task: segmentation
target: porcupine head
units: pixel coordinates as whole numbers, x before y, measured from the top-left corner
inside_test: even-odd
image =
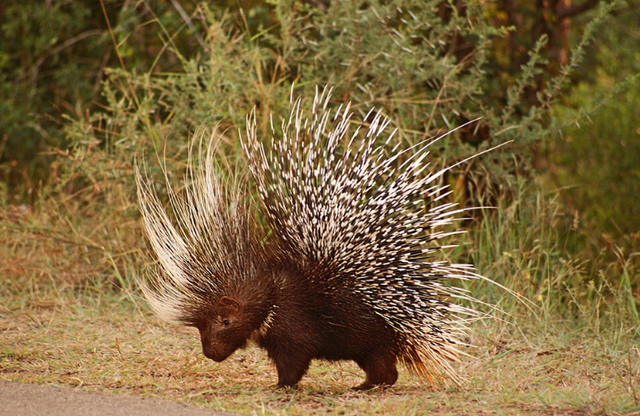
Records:
[[[199,328],[205,356],[221,362],[253,337],[277,365],[280,386],[296,386],[312,359],[353,360],[367,373],[362,388],[394,384],[397,378],[396,363],[404,364],[410,372],[429,380],[454,381],[458,379],[450,363],[458,358],[459,339],[467,331],[465,321],[475,312],[450,302],[449,298],[471,298],[467,292],[444,284],[449,280],[478,278],[469,264],[451,264],[439,258],[441,238],[459,233],[445,229],[463,211],[444,199],[449,192],[440,179],[451,166],[431,171],[427,157],[430,141],[406,150],[389,149],[393,134],[385,136],[389,120],[372,112],[367,115],[368,125],[350,129],[352,115],[348,104],[333,111],[329,110],[330,88],[317,92],[308,115],[299,100],[292,101],[290,116],[273,135],[267,150],[258,136],[254,114],[249,115],[242,145],[257,189],[259,209],[268,226],[268,232],[257,226],[241,180],[223,180],[215,162],[215,131],[208,147],[201,145],[198,159],[203,165],[196,170],[194,158],[190,158],[186,190],[179,196],[166,180],[170,209],[164,210],[148,177],[137,173],[137,187],[146,234],[158,261],[158,272],[142,289],[153,310],[163,319]],[[207,140],[201,132],[199,143]]]
[[[264,263],[263,252],[254,241],[255,223],[249,210],[241,179],[223,179],[216,168],[215,155],[216,132],[202,128],[197,133],[194,143],[199,142],[198,157],[193,157],[191,148],[185,181],[189,184],[181,195],[175,192],[167,179],[166,183],[170,209],[165,210],[157,196],[150,179],[140,172],[136,173],[138,195],[145,229],[151,248],[157,259],[157,272],[149,282],[141,282],[143,293],[154,312],[165,321],[195,327],[199,330],[204,355],[220,363],[238,349],[245,346],[252,333],[258,329],[266,318],[272,285],[258,269]],[[208,149],[201,146],[204,140],[211,140]],[[196,168],[196,159],[208,168]]]

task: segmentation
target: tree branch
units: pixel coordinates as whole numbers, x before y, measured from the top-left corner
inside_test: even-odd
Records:
[[[600,0],[585,0],[583,3],[570,6],[565,8],[561,8],[557,10],[556,16],[558,20],[566,19],[567,18],[571,18],[595,7],[599,4]]]

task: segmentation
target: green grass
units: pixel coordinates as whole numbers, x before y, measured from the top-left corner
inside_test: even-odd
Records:
[[[506,206],[494,220],[470,235],[475,250],[474,255],[482,271],[534,302],[531,307],[491,285],[476,284],[470,288],[479,298],[498,304],[502,312],[487,308],[487,318],[475,323],[470,341],[474,346],[456,367],[465,381],[460,387],[431,386],[409,376],[405,370],[394,388],[357,393],[349,388],[360,383],[364,374],[352,363],[315,362],[297,391],[275,390],[276,372],[263,351],[253,347],[240,351],[221,364],[203,358],[196,330],[164,324],[151,315],[131,282],[134,275],[142,271],[142,252],[124,248],[113,254],[108,243],[114,236],[102,231],[96,218],[79,219],[72,228],[64,216],[45,216],[25,210],[8,209],[2,217],[0,233],[6,243],[0,247],[0,377],[4,380],[71,386],[86,390],[159,397],[215,409],[248,414],[456,414],[543,415],[640,414],[640,341],[632,287],[638,276],[632,266],[603,269],[602,279],[590,287],[584,269],[571,264],[554,241],[553,208],[542,203],[537,208],[512,214]],[[135,223],[119,222],[118,226],[132,229],[127,236],[141,246]],[[527,215],[542,218],[535,224]],[[92,235],[90,245],[82,236]]]

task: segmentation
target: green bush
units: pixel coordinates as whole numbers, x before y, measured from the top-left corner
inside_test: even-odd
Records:
[[[451,129],[476,118],[482,119],[452,137],[433,146],[434,159],[449,163],[496,144],[513,140],[509,148],[473,162],[472,171],[482,172],[492,187],[508,187],[517,175],[531,175],[531,145],[551,136],[548,126],[549,109],[570,81],[568,76],[581,62],[584,48],[611,8],[603,7],[595,20],[588,25],[570,63],[555,77],[542,72],[546,40],[542,38],[530,53],[529,63],[517,74],[501,72],[501,66],[489,61],[495,57],[506,30],[492,26],[491,13],[481,2],[472,1],[460,9],[435,0],[423,2],[333,2],[326,11],[295,1],[274,1],[272,14],[277,19],[272,26],[262,27],[266,10],[231,15],[213,7],[202,6],[197,15],[205,31],[201,36],[206,45],[199,55],[190,57],[183,55],[168,41],[168,49],[181,60],[181,70],[168,73],[123,69],[111,70],[103,91],[108,112],[94,112],[88,124],[70,128],[79,134],[69,134],[75,143],[83,142],[88,132],[101,142],[114,144],[113,150],[135,148],[151,138],[157,148],[185,147],[191,129],[202,123],[221,123],[235,144],[235,129],[243,125],[245,115],[255,106],[258,110],[262,133],[267,137],[270,113],[277,119],[287,114],[290,94],[312,96],[317,85],[333,85],[335,105],[352,100],[354,109],[362,118],[372,106],[390,116],[399,140],[408,145]],[[529,88],[540,85],[545,86],[534,103],[524,97]],[[504,77],[513,80],[510,88],[502,88]]]
[[[69,119],[82,119],[102,106],[101,92],[106,70],[122,61],[132,72],[142,66],[149,69],[168,39],[159,38],[155,27],[145,24],[152,19],[177,34],[170,40],[185,53],[191,53],[197,41],[189,35],[189,30],[179,30],[184,24],[179,14],[162,1],[146,2],[142,7],[124,6],[113,0],[104,0],[104,10],[110,18],[113,31],[109,31],[100,2],[89,0],[70,1],[54,0],[45,2],[33,1],[5,0],[0,3],[0,113],[0,178],[7,186],[10,199],[34,201],[42,182],[46,182],[51,172],[50,165],[54,158],[50,149],[65,149],[72,145],[73,138],[68,138],[64,131]],[[177,68],[177,59],[166,56],[157,66],[159,70],[170,70]],[[116,54],[111,34],[119,46]]]
[[[571,77],[584,58],[586,49],[614,6],[604,4],[584,28],[566,66],[548,72],[547,38],[542,36],[528,53],[528,61],[517,71],[500,61],[508,29],[494,25],[496,10],[477,0],[458,8],[457,2],[427,1],[332,1],[326,10],[298,1],[286,0],[226,10],[207,3],[188,11],[187,18],[163,3],[126,4],[118,13],[108,14],[117,24],[110,33],[117,41],[117,64],[107,66],[101,88],[100,106],[64,125],[64,137],[68,144],[52,162],[50,180],[42,201],[42,210],[55,210],[61,224],[72,224],[72,241],[82,244],[89,235],[94,256],[102,256],[102,264],[107,270],[96,271],[94,278],[112,280],[115,285],[130,287],[126,279],[140,271],[144,244],[137,218],[133,174],[134,159],[144,159],[152,177],[159,172],[159,158],[166,164],[171,180],[179,184],[185,165],[190,133],[202,124],[216,125],[226,134],[221,153],[232,161],[242,157],[237,134],[252,107],[258,112],[259,131],[268,141],[271,115],[276,122],[288,114],[291,95],[312,96],[317,85],[333,85],[333,106],[351,101],[358,120],[374,107],[390,117],[395,139],[405,147],[453,129],[470,120],[481,119],[431,146],[433,167],[454,163],[497,144],[512,141],[509,145],[455,168],[446,179],[459,202],[465,205],[493,205],[501,208],[496,213],[466,224],[472,231],[490,229],[495,224],[507,224],[519,235],[487,232],[487,236],[497,236],[494,242],[477,237],[484,254],[464,246],[452,255],[492,269],[484,255],[489,252],[496,265],[505,262],[514,273],[495,273],[497,279],[512,284],[518,270],[530,276],[531,287],[526,293],[538,301],[561,287],[569,288],[571,296],[585,300],[591,292],[582,290],[598,270],[583,273],[566,249],[571,242],[556,227],[562,214],[547,222],[535,217],[542,211],[528,210],[541,198],[537,189],[521,186],[536,174],[533,168],[542,142],[557,138],[557,125],[550,111],[564,92],[572,88]],[[554,269],[561,270],[562,280],[552,278]],[[143,42],[151,32],[156,34],[155,42]],[[568,294],[555,300],[574,302]],[[630,288],[638,280],[632,272]],[[152,17],[143,26],[142,16]]]
[[[637,12],[619,16],[620,30],[606,31],[590,59],[591,63],[588,80],[577,85],[557,109],[556,119],[558,123],[568,124],[561,132],[561,139],[551,143],[548,151],[555,169],[550,172],[551,177],[559,187],[564,188],[563,195],[567,206],[576,212],[581,230],[591,238],[592,245],[610,247],[619,246],[629,252],[636,250],[640,240],[640,119],[640,51],[637,46],[640,41],[640,19]],[[602,85],[613,93],[602,94]]]

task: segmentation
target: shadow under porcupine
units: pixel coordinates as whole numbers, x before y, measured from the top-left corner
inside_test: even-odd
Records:
[[[443,237],[462,232],[442,230],[465,210],[443,200],[450,192],[438,181],[452,166],[429,173],[428,141],[400,151],[397,146],[386,153],[394,133],[378,144],[389,122],[381,114],[369,113],[370,124],[348,133],[352,115],[348,105],[331,112],[328,107],[331,89],[317,90],[310,114],[306,116],[299,99],[292,103],[290,118],[282,121],[282,131],[274,134],[268,151],[257,136],[255,112],[248,116],[246,134],[241,143],[258,190],[261,212],[269,227],[258,226],[244,185],[225,182],[215,168],[215,134],[206,149],[199,148],[204,167],[196,170],[190,157],[188,177],[192,185],[179,197],[166,180],[173,222],[157,197],[147,177],[136,172],[138,194],[146,232],[160,269],[148,282],[142,282],[143,291],[153,310],[164,320],[199,328],[204,356],[221,362],[252,339],[266,351],[277,367],[279,387],[297,386],[313,359],[354,360],[367,374],[359,389],[393,385],[398,378],[397,363],[403,363],[409,371],[428,380],[457,381],[451,362],[457,359],[466,321],[475,311],[450,302],[454,298],[472,299],[466,291],[442,284],[449,279],[480,279],[471,266],[436,259]]]

